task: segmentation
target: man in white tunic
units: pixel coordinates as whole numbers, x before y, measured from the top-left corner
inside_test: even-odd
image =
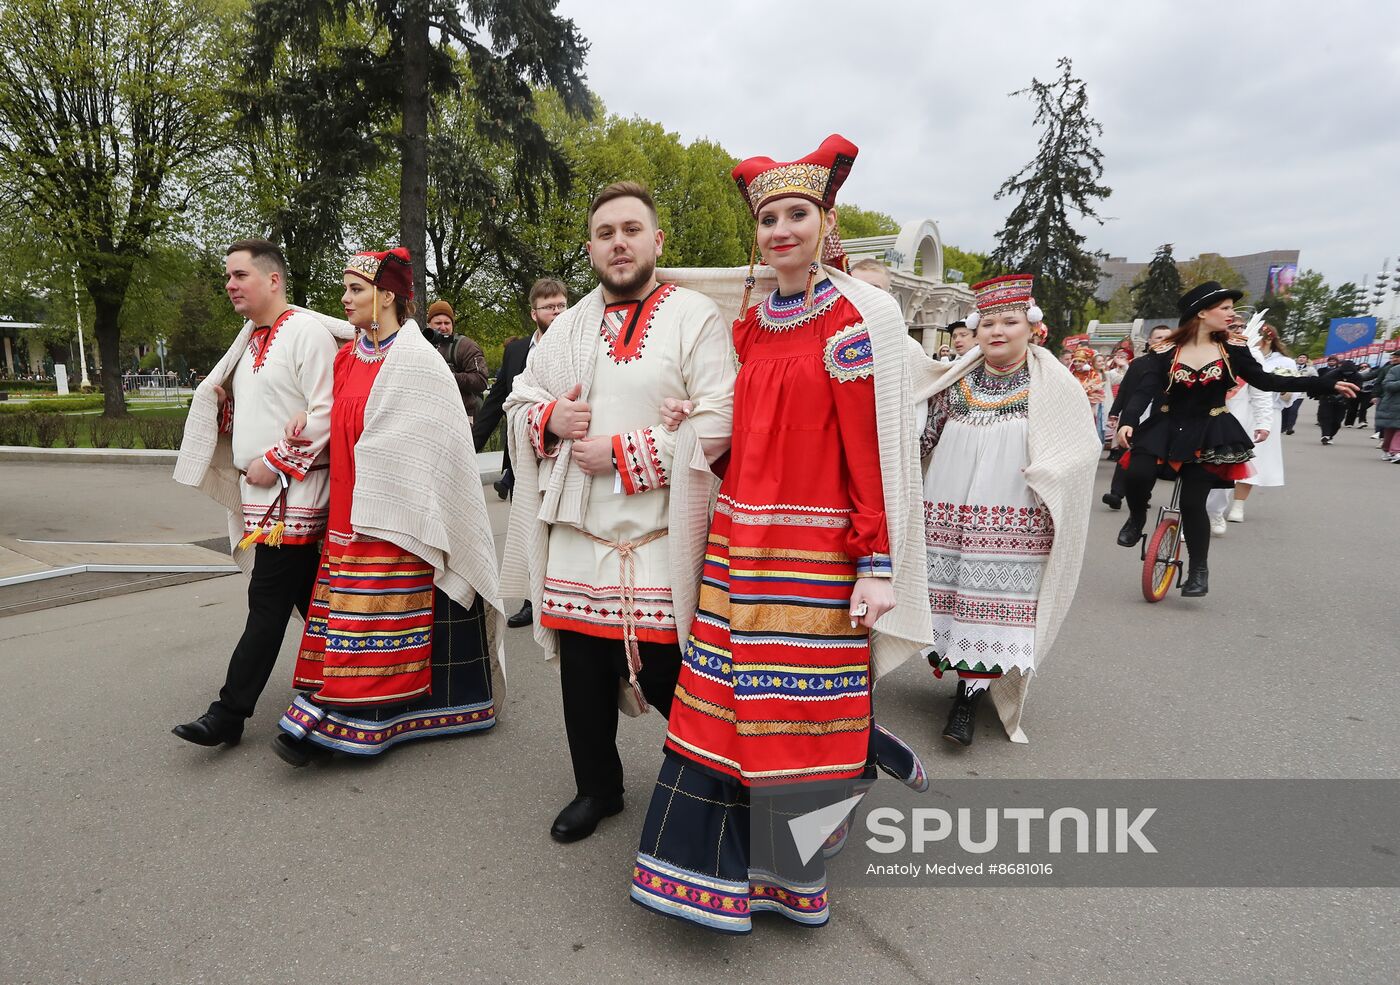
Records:
[[[588,250],[601,285],[556,320],[532,354],[505,404],[516,483],[502,575],[502,591],[531,598],[537,618],[535,637],[560,664],[564,718],[578,794],[553,823],[551,836],[564,843],[588,837],[601,819],[622,810],[623,772],[615,741],[619,706],[632,711],[651,705],[667,715],[679,670],[680,645],[693,613],[706,520],[703,505],[677,522],[670,489],[676,469],[709,470],[701,446],[715,454],[729,438],[735,370],[731,335],[714,304],[701,294],[657,281],[654,270],[664,242],[650,195],[640,184],[619,183],[602,190],[590,208]],[[689,435],[665,431],[659,414],[663,399],[680,395],[694,404]],[[678,457],[678,440],[692,449]]]
[[[315,581],[328,507],[327,446],[332,395],[332,366],[339,343],[328,324],[314,314],[288,305],[286,294],[286,264],[280,249],[269,241],[252,239],[233,243],[226,256],[226,290],[235,311],[247,320],[231,350],[205,380],[192,404],[175,479],[187,484],[205,486],[214,451],[202,438],[215,427],[231,441],[232,465],[237,469],[239,509],[230,518],[235,557],[250,574],[246,627],[231,656],[224,685],[218,697],[197,720],[174,727],[173,734],[198,745],[236,744],[274,667],[293,607],[305,616]],[[307,422],[300,436],[307,443],[290,445],[283,436],[287,423],[304,411]]]

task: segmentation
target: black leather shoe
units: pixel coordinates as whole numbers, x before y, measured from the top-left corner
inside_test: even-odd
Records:
[[[511,484],[506,482],[504,478],[496,480],[492,485],[498,495],[499,499],[504,500],[508,498],[512,490]]]
[[[314,745],[308,741],[295,738],[284,732],[279,734],[272,740],[272,747],[277,756],[293,767],[304,767],[311,761]]]
[[[1208,567],[1204,564],[1189,566],[1187,577],[1181,588],[1181,596],[1186,597],[1201,597],[1208,594]]]
[[[1111,509],[1116,511],[1121,509],[1124,498],[1109,491],[1102,496],[1102,502],[1109,506]]]
[[[520,628],[531,625],[533,622],[532,602],[526,600],[519,611],[507,618],[507,626],[510,628]]]
[[[1146,520],[1145,516],[1138,516],[1130,515],[1117,536],[1117,545],[1124,547],[1134,547],[1138,545],[1142,537]]]
[[[958,693],[950,712],[943,736],[948,741],[958,743],[965,747],[972,744],[975,732],[976,707],[987,689],[982,689],[969,696],[966,692],[965,682],[960,681]]]
[[[623,810],[623,800],[621,796],[605,798],[586,796],[578,796],[559,813],[550,829],[551,838],[562,843],[570,843],[586,838],[592,834],[601,820],[619,813]]]
[[[229,722],[207,712],[194,721],[178,725],[171,730],[173,734],[189,742],[203,746],[210,747],[222,744],[233,746],[240,742],[243,730],[243,722]]]

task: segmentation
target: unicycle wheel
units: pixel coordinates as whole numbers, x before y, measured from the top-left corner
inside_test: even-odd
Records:
[[[1167,516],[1160,521],[1149,539],[1146,549],[1142,575],[1142,592],[1146,601],[1154,603],[1162,600],[1170,589],[1180,567],[1178,558],[1180,549],[1180,528],[1179,517]]]

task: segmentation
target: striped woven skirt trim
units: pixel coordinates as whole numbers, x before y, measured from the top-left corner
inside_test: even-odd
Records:
[[[434,599],[432,566],[386,541],[370,538],[339,545],[328,542],[314,592],[294,674],[294,685],[313,690],[317,705],[357,706],[409,700],[430,690]]]

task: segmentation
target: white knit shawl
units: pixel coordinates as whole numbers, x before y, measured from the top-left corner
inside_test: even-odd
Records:
[[[913,387],[915,378],[931,368],[933,362],[910,336],[900,309],[890,294],[831,267],[825,272],[840,292],[857,308],[872,342],[877,429],[896,606],[877,621],[871,640],[872,666],[876,679],[889,673],[910,657],[927,649],[932,643],[932,623],[927,591],[918,426],[914,410]]]
[[[1029,347],[1030,390],[1028,404],[1028,465],[1024,472],[1026,483],[1050,511],[1054,526],[1054,541],[1042,576],[1035,630],[1035,670],[1042,666],[1074,598],[1083,561],[1094,480],[1101,449],[1084,389],[1067,369],[1043,347]],[[1010,741],[1028,742],[1021,723],[1030,674],[1014,670],[991,684],[990,694]],[[974,350],[941,373],[925,372],[915,388],[915,399],[922,402],[956,382],[984,360],[980,350]],[[929,468],[937,468],[938,449]]]
[[[368,397],[364,413],[364,429],[355,446],[355,482],[351,520],[355,532],[385,540],[433,565],[435,586],[461,605],[468,606],[480,595],[492,632],[493,694],[499,709],[504,699],[504,615],[498,582],[494,542],[469,421],[455,380],[445,361],[411,318],[402,326],[388,350]]]
[[[239,473],[233,462],[231,436],[219,433],[219,403],[214,389],[216,385],[229,392],[231,378],[249,342],[254,325],[246,320],[242,329],[225,354],[199,385],[193,395],[173,476],[176,482],[198,488],[228,510],[228,532],[233,559],[245,574],[252,573],[253,549],[237,547],[244,534]],[[314,317],[339,341],[354,338],[354,328],[348,322],[292,305],[294,311]]]

